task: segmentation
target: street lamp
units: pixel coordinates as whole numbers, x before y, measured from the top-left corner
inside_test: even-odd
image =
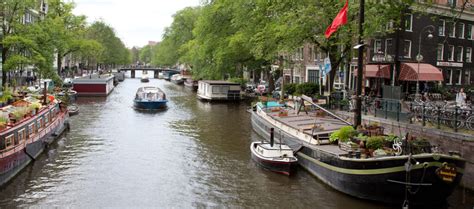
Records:
[[[425,31],[427,29],[431,29],[427,31],[429,33],[427,37],[429,39],[433,38],[433,34],[432,34],[435,29],[436,28],[432,25],[427,25],[429,26],[426,26],[421,30],[419,35],[418,50],[418,54],[416,55],[416,59],[418,63],[417,75],[416,90],[416,96],[420,95],[419,94],[419,75],[420,63],[423,59],[423,57],[421,54],[421,41],[422,35]]]

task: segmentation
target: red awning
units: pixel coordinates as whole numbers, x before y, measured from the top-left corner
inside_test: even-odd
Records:
[[[390,67],[389,65],[385,65],[369,64],[370,65],[365,65],[364,76],[366,78],[385,78],[390,79]],[[357,67],[354,71],[354,75],[357,76]]]
[[[401,65],[401,69],[400,73],[399,80],[406,81],[443,81],[443,75],[440,69],[430,64],[424,63],[402,63]]]

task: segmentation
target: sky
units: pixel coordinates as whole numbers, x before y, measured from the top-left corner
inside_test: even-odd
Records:
[[[76,15],[83,15],[87,16],[87,21],[91,23],[97,20],[102,20],[115,29],[117,36],[124,42],[127,47],[137,46],[141,47],[149,43],[147,41],[161,41],[165,28],[171,25],[173,20],[171,16],[178,11],[186,7],[199,5],[199,0],[69,0],[75,3],[76,7],[73,12]]]

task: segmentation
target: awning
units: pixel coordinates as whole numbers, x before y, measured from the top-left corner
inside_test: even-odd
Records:
[[[399,80],[406,81],[443,81],[443,75],[440,69],[430,64],[424,63],[401,63],[401,69],[400,73]]]
[[[368,64],[370,65],[365,65],[364,76],[362,77],[369,78],[385,78],[390,79],[390,66],[388,65]],[[354,71],[354,75],[357,76],[357,67]]]

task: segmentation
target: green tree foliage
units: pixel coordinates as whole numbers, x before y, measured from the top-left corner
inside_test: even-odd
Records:
[[[146,46],[140,49],[139,54],[139,59],[142,63],[146,64],[150,64],[152,59],[152,51],[154,47],[150,45],[146,45]]]
[[[103,50],[98,57],[96,65],[103,64],[105,68],[115,67],[117,65],[122,65],[129,64],[131,61],[130,51],[126,48],[122,41],[117,37],[113,28],[105,23],[101,21],[95,21],[91,26],[87,28],[86,35],[87,38],[94,40],[101,44],[103,48]]]

